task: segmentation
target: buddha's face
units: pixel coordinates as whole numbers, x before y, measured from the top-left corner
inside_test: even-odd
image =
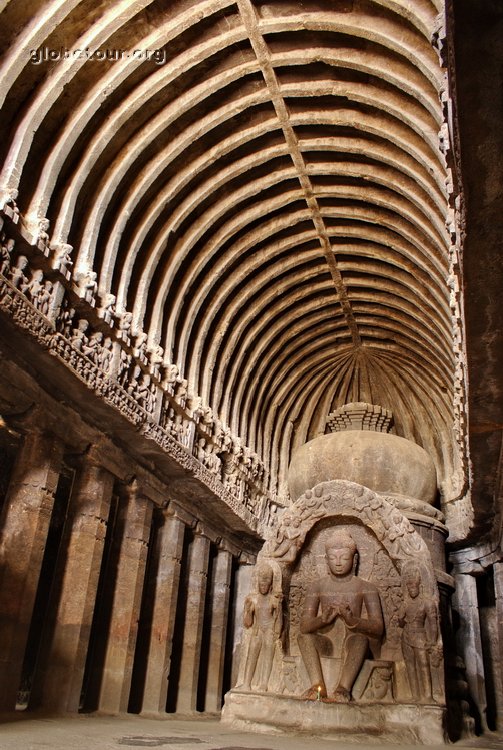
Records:
[[[338,547],[328,547],[326,551],[326,555],[328,566],[332,574],[336,576],[344,576],[352,571],[355,555],[355,551],[350,547]]]

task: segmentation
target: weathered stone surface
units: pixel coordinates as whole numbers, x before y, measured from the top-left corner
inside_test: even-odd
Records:
[[[62,539],[62,548],[51,593],[50,611],[41,648],[40,659],[31,697],[31,706],[59,712],[79,710],[87,651],[89,641],[104,547],[106,529],[114,478],[98,466],[84,463],[75,481]]]
[[[485,690],[484,663],[478,607],[477,586],[476,578],[469,574],[457,574],[456,579],[456,587],[453,597],[453,606],[459,618],[459,628],[457,632],[458,648],[463,658],[466,669],[467,679],[470,691],[470,695],[476,706],[478,715],[477,720],[481,722],[482,727],[487,727],[487,698]]]
[[[214,566],[215,566],[211,596],[212,605],[211,622],[211,633],[209,641],[209,657],[204,709],[209,712],[215,712],[220,710],[223,702],[222,697],[224,664],[226,649],[228,623],[230,603],[230,587],[232,568],[232,555],[227,549],[219,549]]]
[[[285,709],[282,699],[288,695],[300,700],[289,725],[306,730],[311,727],[310,703],[327,705],[318,733],[330,732],[340,720],[336,709],[341,703],[357,709],[363,725],[371,732],[375,720],[383,723],[379,731],[385,736],[401,736],[398,728],[386,724],[376,706],[392,704],[445,707],[443,652],[439,613],[439,594],[429,548],[402,513],[381,496],[355,483],[338,480],[319,484],[299,498],[284,515],[276,533],[259,553],[252,590],[244,602],[243,617],[244,633],[241,668],[236,687],[227,694],[223,717],[230,723],[245,720],[247,710],[252,723],[288,727],[287,716],[277,719]],[[433,712],[437,718],[436,731],[441,731],[444,711]],[[255,712],[257,694],[268,698],[260,703],[262,716]],[[410,726],[404,726],[404,735],[410,732]],[[250,694],[249,704],[242,693]]]
[[[177,517],[166,513],[162,524],[157,532],[152,569],[154,576],[148,583],[147,589],[149,600],[153,600],[151,605],[152,613],[149,631],[149,644],[146,658],[147,662],[141,709],[142,713],[151,714],[164,713],[166,709],[172,642],[175,623],[176,611],[185,526],[183,521]]]
[[[0,519],[1,529],[0,555],[2,562],[0,572],[0,705],[3,711],[14,710],[21,678],[23,662],[51,516],[63,452],[63,444],[46,434],[35,431],[26,434],[18,454]]]
[[[101,679],[98,709],[103,712],[114,714],[127,711],[128,707],[140,610],[153,505],[147,498],[143,497],[136,486],[129,489],[125,505],[120,510],[116,524],[120,524],[121,537],[116,541],[112,563],[117,569],[114,588],[111,593],[112,603],[108,634],[102,634],[107,644]]]
[[[445,743],[444,711],[441,707],[429,706],[383,704],[365,707],[341,704],[326,704],[322,701],[310,701],[307,706],[291,696],[275,696],[273,700],[266,695],[234,691],[227,696],[221,719],[239,730],[260,732],[291,731],[303,732],[307,735],[322,734],[340,741],[368,743],[370,738],[382,738],[391,744],[407,744],[436,745]]]
[[[210,540],[200,532],[196,532],[190,548],[188,583],[183,641],[176,709],[180,713],[189,713],[196,711],[199,667],[206,591]]]
[[[289,470],[289,484],[291,497],[294,501],[307,490],[320,482],[336,479],[343,479],[359,483],[375,491],[385,494],[395,494],[414,498],[433,504],[435,500],[437,488],[435,467],[432,460],[421,447],[396,435],[370,431],[346,430],[348,431],[327,434],[310,441],[296,451],[292,458]]]
[[[130,481],[147,479],[145,495],[161,509],[175,497],[189,521],[212,525],[211,542],[228,537],[245,563],[265,534],[275,579],[281,570],[291,573],[312,527],[289,510],[288,468],[296,449],[324,433],[326,414],[347,425],[349,401],[359,406],[363,423],[387,430],[394,414],[394,443],[375,452],[345,441],[336,473],[321,474],[318,454],[308,483],[301,475],[293,499],[321,480],[350,479],[379,492],[390,534],[360,508],[331,509],[327,523],[347,524],[376,557],[376,566],[405,606],[395,614],[406,624],[388,628],[424,633],[432,611],[399,581],[414,553],[440,584],[446,621],[452,580],[446,572],[443,543],[448,537],[452,562],[461,581],[459,609],[470,599],[458,654],[449,667],[457,674],[452,701],[474,706],[501,729],[503,705],[492,700],[491,666],[501,655],[501,453],[503,413],[500,237],[502,233],[501,147],[503,10],[498,0],[372,0],[364,1],[195,0],[103,2],[95,13],[77,0],[40,0],[33,4],[10,0],[1,9],[0,315],[1,319],[0,430],[17,429],[31,411],[36,429],[54,434],[71,468],[85,454],[112,476],[120,493]],[[15,489],[1,514],[6,576],[0,596],[7,619],[6,704],[11,707],[23,654],[30,666],[41,648],[33,695],[34,703],[51,640],[59,644],[53,677],[71,697],[57,706],[76,708],[78,690],[62,664],[99,669],[85,645],[98,587],[83,578],[97,576],[99,554],[85,552],[85,537],[103,533],[106,513],[82,515],[57,564],[58,525],[47,526],[53,491],[41,498],[40,486],[32,494]],[[165,600],[158,589],[151,614],[159,637],[159,671],[137,658],[138,673],[154,681],[138,688],[154,711],[162,711],[177,586],[176,563]],[[112,613],[110,643],[138,606],[139,578]],[[182,661],[192,690],[196,682],[199,616],[193,616]],[[122,676],[111,692],[125,706],[133,642],[117,658]],[[388,667],[385,660],[360,669],[373,693],[386,689]],[[39,640],[43,606],[30,610],[50,587],[62,593]],[[214,640],[215,679],[206,703],[218,705],[221,649]],[[424,449],[432,464],[397,447],[400,438]],[[78,655],[70,653],[70,626],[82,632]],[[417,700],[429,699],[428,678],[413,687]],[[135,576],[130,565],[121,566],[120,589]],[[415,680],[403,669],[396,674],[399,687]],[[34,471],[43,473],[46,459],[34,456]],[[36,589],[42,554],[46,581]],[[408,652],[424,678],[425,661]],[[247,595],[237,583],[238,611]],[[107,540],[106,560],[118,540]]]

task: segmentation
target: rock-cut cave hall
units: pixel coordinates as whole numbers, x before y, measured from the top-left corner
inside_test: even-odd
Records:
[[[496,0],[36,0],[2,0],[0,9],[0,715],[102,714],[158,717],[219,715],[222,725],[252,732],[304,733],[428,745],[496,735],[503,730],[503,549],[502,544],[503,294],[503,6]]]

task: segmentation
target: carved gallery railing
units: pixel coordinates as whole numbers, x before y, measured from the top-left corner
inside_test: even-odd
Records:
[[[143,436],[153,441],[179,465],[204,484],[219,497],[253,529],[259,531],[273,524],[278,505],[277,499],[268,489],[265,468],[259,457],[215,417],[210,407],[204,405],[200,397],[189,392],[187,381],[180,376],[176,365],[163,363],[161,346],[150,352],[146,346],[146,333],[132,335],[131,331],[132,315],[127,311],[117,318],[113,306],[116,299],[110,294],[103,307],[95,309],[95,282],[90,275],[74,289],[71,283],[71,261],[67,247],[53,251],[40,236],[35,245],[23,247],[25,254],[18,251],[15,240],[6,236],[4,219],[0,218],[0,308],[18,327],[26,332],[75,374],[77,378],[130,421]],[[3,214],[15,224],[19,216],[7,205]]]

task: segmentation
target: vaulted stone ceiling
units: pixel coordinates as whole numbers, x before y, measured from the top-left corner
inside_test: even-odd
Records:
[[[147,331],[150,345],[161,344],[167,361],[175,362],[191,387],[265,461],[274,480],[283,482],[292,448],[322,432],[328,411],[350,401],[368,401],[393,410],[397,433],[418,442],[434,457],[445,503],[464,497],[467,467],[462,416],[464,393],[457,257],[456,173],[453,162],[441,0],[235,0],[83,0],[12,0],[2,5],[2,188],[4,198],[14,189],[27,228],[36,238],[41,218],[49,219],[51,246],[72,245],[75,275],[95,269],[101,297],[114,293],[118,309],[134,313],[134,328]]]

